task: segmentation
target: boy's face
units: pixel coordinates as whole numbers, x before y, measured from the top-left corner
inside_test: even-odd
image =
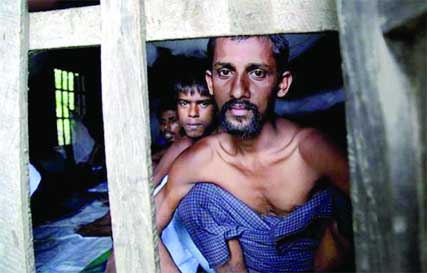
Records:
[[[193,138],[199,138],[205,135],[207,130],[212,124],[214,116],[215,109],[213,99],[211,96],[206,96],[202,95],[196,90],[192,90],[193,92],[188,91],[186,92],[179,92],[177,102],[177,106],[179,121],[185,132],[188,137]]]
[[[166,140],[169,143],[176,141],[179,136],[179,134],[181,127],[178,121],[177,114],[177,112],[173,110],[167,110],[163,112],[162,112],[160,116],[160,131],[162,135]]]

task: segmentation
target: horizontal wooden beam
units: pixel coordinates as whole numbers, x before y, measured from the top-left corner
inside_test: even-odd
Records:
[[[236,0],[230,1],[226,0],[206,1],[191,0],[181,1],[157,0],[153,1],[146,1],[146,11],[147,37],[148,41],[169,39],[190,38],[213,36],[222,36],[240,34],[292,33],[307,32],[313,32],[338,29],[337,24],[335,1],[327,0],[266,0],[262,1],[244,0]]]
[[[100,45],[101,37],[101,27],[100,6],[90,6],[92,7],[73,8],[69,9],[41,12],[30,13],[30,33],[29,44],[30,50],[42,49],[59,48],[79,47]]]
[[[165,0],[146,0],[145,4],[146,18],[146,41],[193,38],[242,34],[295,33],[317,32],[338,29],[335,0],[265,0],[261,1],[243,0],[237,0],[231,1],[225,0],[207,1],[189,0],[173,2]],[[100,45],[101,37],[101,18],[99,6],[86,7],[44,12],[30,13],[30,50],[56,48],[79,47]]]

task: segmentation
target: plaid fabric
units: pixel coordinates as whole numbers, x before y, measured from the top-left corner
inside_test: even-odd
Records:
[[[238,238],[243,251],[246,266],[249,272],[294,272],[309,271],[313,269],[314,253],[319,244],[321,227],[317,221],[332,216],[333,203],[331,193],[326,189],[316,192],[310,200],[285,217],[259,215],[244,203],[223,189],[213,184],[203,183],[197,183],[178,207],[178,215],[190,234],[196,245],[208,261],[210,266],[214,268],[223,264],[229,259],[229,252],[226,241],[233,238]]]

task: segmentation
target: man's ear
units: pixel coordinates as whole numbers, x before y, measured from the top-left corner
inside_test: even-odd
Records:
[[[212,85],[212,72],[210,70],[206,70],[205,74],[205,78],[209,92],[209,93],[212,97],[214,95]]]
[[[282,75],[281,80],[278,87],[279,87],[279,90],[277,92],[277,97],[282,98],[286,95],[290,88],[293,78],[291,73],[289,72],[291,71],[285,71]]]

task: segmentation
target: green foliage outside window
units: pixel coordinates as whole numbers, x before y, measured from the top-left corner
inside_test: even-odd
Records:
[[[72,117],[71,112],[76,110],[75,98],[76,94],[75,89],[75,83],[79,81],[79,74],[77,73],[66,71],[59,69],[54,69],[55,94],[55,98],[57,126],[57,135],[58,145],[70,145],[72,141]]]

